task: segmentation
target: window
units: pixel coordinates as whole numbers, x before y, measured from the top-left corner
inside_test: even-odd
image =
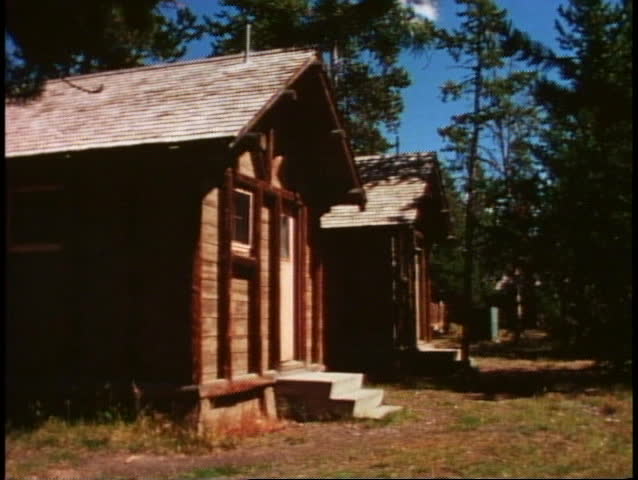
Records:
[[[9,201],[10,210],[9,221],[9,248],[14,251],[22,251],[55,250],[61,248],[64,225],[63,190],[60,185],[42,185],[16,188],[11,193]]]
[[[250,246],[251,242],[252,228],[251,222],[252,216],[252,194],[249,192],[241,190],[234,190],[233,195],[234,210],[233,225],[233,234],[232,239],[235,243],[246,246]]]
[[[291,228],[292,218],[287,215],[281,215],[280,238],[280,254],[281,258],[286,259],[290,259],[291,249]]]

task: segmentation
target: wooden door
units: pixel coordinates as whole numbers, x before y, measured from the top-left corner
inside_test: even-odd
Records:
[[[296,222],[294,217],[289,214],[283,213],[280,218],[280,286],[279,290],[280,294],[280,320],[279,324],[280,328],[280,362],[285,362],[293,360],[295,355],[295,269],[294,267],[296,254],[295,249],[295,239]]]

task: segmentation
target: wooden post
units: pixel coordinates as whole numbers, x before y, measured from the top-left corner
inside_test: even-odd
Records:
[[[281,238],[280,224],[282,213],[282,199],[280,195],[276,195],[270,222],[270,242],[271,246],[270,265],[270,299],[269,303],[271,323],[270,340],[270,368],[276,368],[280,360],[281,345],[280,344],[280,260]]]
[[[250,300],[252,307],[249,314],[249,318],[251,322],[250,354],[249,363],[254,369],[262,375],[267,367],[262,362],[262,345],[263,337],[262,333],[263,329],[261,311],[261,297],[262,293],[261,274],[261,230],[263,195],[263,189],[260,184],[254,193],[253,238],[252,254],[256,260],[254,269],[252,273],[253,294],[251,296]]]
[[[272,170],[274,154],[274,150],[275,132],[274,128],[271,128],[268,133],[267,150],[266,154],[265,169],[265,180],[269,186],[272,181]]]
[[[319,232],[318,227],[319,227],[316,215],[311,215],[311,231],[310,244],[312,287],[312,317],[311,321],[312,327],[312,335],[311,356],[313,363],[321,363],[320,347],[321,343],[320,319],[321,313],[321,298],[320,275],[320,262],[321,258],[317,250],[319,246],[318,236]]]
[[[431,280],[430,263],[429,261],[431,245],[429,243],[425,252],[425,284],[425,320],[424,324],[425,332],[425,338],[426,342],[432,342],[432,327],[433,325],[431,285]]]
[[[224,175],[224,183],[220,191],[219,230],[219,269],[218,293],[219,303],[219,335],[218,339],[219,363],[218,370],[223,378],[232,379],[231,332],[231,292],[232,270],[232,254],[231,250],[233,211],[233,168],[227,168]]]
[[[201,383],[202,377],[202,338],[201,331],[202,327],[201,322],[201,296],[202,292],[201,283],[201,263],[200,246],[199,242],[195,249],[193,262],[192,285],[191,310],[191,323],[192,339],[191,341],[192,375],[191,381],[195,384]]]
[[[299,235],[298,235],[297,272],[297,290],[296,295],[298,299],[298,313],[297,318],[298,342],[298,359],[304,361],[308,360],[307,329],[306,320],[307,322],[306,307],[306,254],[307,222],[306,207],[302,205],[298,209],[298,229]]]
[[[427,252],[424,245],[423,248],[419,255],[420,275],[420,299],[421,303],[420,316],[419,322],[420,320],[421,339],[427,341],[428,318],[427,290],[426,277],[429,273],[427,258]]]

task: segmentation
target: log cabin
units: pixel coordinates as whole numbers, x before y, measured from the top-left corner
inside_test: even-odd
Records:
[[[365,212],[348,205],[335,205],[321,220],[325,251],[324,272],[326,279],[328,356],[327,363],[330,368],[362,371],[372,375],[384,375],[397,373],[432,373],[453,369],[460,356],[457,349],[434,349],[430,345],[435,329],[444,329],[447,323],[446,304],[439,297],[431,270],[431,258],[434,245],[446,240],[450,232],[450,216],[437,155],[431,151],[391,155],[362,156],[355,159],[362,181],[367,200]]]
[[[361,209],[366,201],[351,150],[319,53],[304,49],[256,52],[77,76],[48,81],[39,97],[25,101],[6,103],[6,161],[8,177],[7,246],[8,250],[7,397],[10,411],[46,398],[72,409],[103,406],[108,399],[130,390],[135,401],[176,409],[202,427],[219,420],[224,412],[274,414],[274,384],[281,373],[323,371],[326,346],[322,250],[319,246],[320,216],[339,203]]]

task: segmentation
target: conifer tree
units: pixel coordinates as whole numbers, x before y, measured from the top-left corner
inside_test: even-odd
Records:
[[[45,2],[29,0],[10,0],[7,4],[6,17],[5,70],[5,81],[8,97],[36,95],[44,79],[141,65],[148,61],[172,61],[184,55],[186,44],[202,35],[202,26],[190,9],[172,0],[138,0],[134,1],[110,0],[89,1],[79,0],[59,0],[55,2]]]
[[[534,72],[517,69],[518,63],[532,51],[539,52],[543,49],[530,40],[528,36],[513,28],[507,18],[506,11],[497,7],[492,0],[457,0],[458,14],[462,21],[458,29],[440,32],[441,45],[467,73],[462,79],[446,82],[442,87],[443,101],[458,100],[470,101],[471,109],[453,117],[450,125],[438,130],[447,143],[445,150],[452,153],[450,168],[461,182],[465,206],[463,223],[464,283],[463,287],[464,327],[473,317],[473,310],[480,298],[480,286],[484,292],[489,288],[485,281],[495,282],[495,276],[507,269],[522,272],[524,260],[530,246],[523,241],[532,229],[531,221],[537,186],[538,172],[532,160],[533,139],[538,136],[539,122],[537,110],[531,102],[529,93],[535,77]],[[467,358],[467,342],[463,342],[463,355]]]
[[[559,296],[561,314],[553,326],[567,339],[585,346],[589,352],[611,357],[625,358],[631,355],[632,243],[631,217],[633,157],[632,84],[632,1],[614,2],[603,0],[571,0],[559,9],[560,20],[555,23],[562,52],[552,63],[560,77],[559,81],[545,76],[537,91],[537,100],[547,111],[548,125],[540,155],[550,173],[552,199],[546,212],[543,232],[548,252],[555,252],[544,267],[550,274],[548,281]]]
[[[385,138],[383,129],[391,133],[397,130],[403,106],[401,90],[410,84],[408,72],[398,64],[400,51],[405,48],[423,48],[431,38],[433,27],[430,22],[417,19],[413,11],[405,7],[397,0],[268,0],[222,0],[221,4],[226,7],[220,14],[208,19],[208,31],[214,34],[213,54],[237,53],[244,49],[244,33],[247,22],[251,24],[252,42],[256,49],[295,47],[315,47],[325,54],[336,91],[337,100],[344,117],[356,154],[371,154],[384,152],[392,146]]]

